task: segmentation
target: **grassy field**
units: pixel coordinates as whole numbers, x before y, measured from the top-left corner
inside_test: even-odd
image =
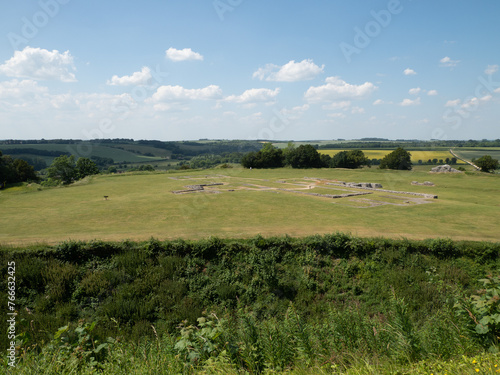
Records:
[[[429,159],[431,160],[436,159],[445,161],[447,157],[450,159],[454,156],[447,150],[431,150],[427,151],[421,150],[409,150],[411,157],[412,163],[417,164],[419,159],[426,163]],[[365,156],[371,159],[381,159],[394,150],[378,150],[363,150]],[[344,150],[340,149],[327,149],[323,150],[318,150],[320,153],[325,154],[332,156]],[[466,164],[462,161],[458,159],[457,163],[462,164]]]
[[[485,155],[490,155],[492,158],[500,160],[500,148],[489,147],[487,148],[454,148],[453,151],[460,157],[470,161],[481,157]]]
[[[163,239],[180,238],[204,238],[211,236],[243,238],[261,234],[265,236],[278,235],[304,236],[317,233],[348,232],[358,236],[404,237],[418,239],[437,237],[500,241],[500,199],[498,195],[500,176],[481,173],[441,174],[429,174],[429,167],[419,167],[410,172],[385,171],[374,168],[359,170],[325,169],[302,170],[288,169],[266,170],[245,170],[240,168],[141,174],[99,175],[68,187],[42,189],[37,184],[26,187],[15,187],[0,191],[0,243],[26,244],[36,242],[57,242],[68,239],[141,240],[152,236]],[[418,201],[413,197],[379,192],[369,195],[336,199],[304,194],[317,192],[322,195],[334,187],[330,194],[339,194],[338,187],[329,186],[320,180],[381,183],[385,189],[435,194],[440,198]],[[183,190],[188,185],[216,182],[225,185],[206,189],[212,191],[184,194],[173,194],[172,190]],[[436,186],[413,186],[412,181],[432,181]]]
[[[31,144],[22,144],[0,145],[0,149],[4,154],[8,155],[10,149],[35,149],[51,151],[59,151],[63,154],[69,152],[81,156],[86,156],[90,155],[95,156],[112,158],[117,163],[125,162],[129,163],[146,162],[152,162],[163,159],[160,157],[149,157],[135,153],[132,151],[150,152],[153,150],[158,150],[151,147],[135,145],[123,145],[124,150],[115,147],[111,147],[101,144],[93,144],[87,143],[79,149],[80,143],[76,144],[39,144],[35,145]],[[33,155],[28,152],[23,156],[34,157],[42,157],[48,165],[53,162],[54,157]],[[165,157],[168,153],[165,150]]]

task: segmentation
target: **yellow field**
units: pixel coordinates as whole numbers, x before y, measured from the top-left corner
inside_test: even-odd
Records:
[[[434,151],[409,151],[411,155],[411,159],[414,164],[418,163],[418,160],[423,160],[421,161],[426,162],[429,160],[436,159],[440,160],[441,158],[445,163],[446,158],[452,158],[453,156],[449,151],[443,150],[438,150]],[[370,159],[381,159],[393,150],[363,150],[364,154]],[[326,149],[324,150],[318,150],[319,153],[326,154],[332,156],[344,150],[338,149]],[[457,164],[463,164],[465,163],[458,159]]]

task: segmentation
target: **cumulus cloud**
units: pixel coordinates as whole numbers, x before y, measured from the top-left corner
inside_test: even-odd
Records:
[[[180,50],[173,48],[169,48],[166,52],[166,58],[175,62],[190,60],[198,60],[202,61],[204,59],[202,55],[196,52],[192,51],[192,49],[190,48],[185,48],[181,50]]]
[[[374,105],[379,105],[384,104],[384,101],[382,99],[378,99],[376,100],[371,104]]]
[[[322,106],[322,109],[329,110],[340,110],[338,109],[344,110],[348,109],[351,105],[351,101],[336,101],[338,102],[333,102]]]
[[[224,99],[225,101],[232,102],[240,104],[247,103],[264,102],[268,102],[274,100],[277,95],[278,95],[280,91],[279,87],[274,90],[262,88],[254,89],[256,88],[247,90],[240,95],[233,95],[229,96]]]
[[[140,72],[134,72],[132,75],[128,76],[119,77],[115,75],[109,80],[107,82],[108,85],[126,86],[131,85],[146,85],[152,77],[151,70],[147,67],[143,67]]]
[[[420,87],[416,88],[413,88],[409,90],[409,94],[413,95],[417,95],[422,91]]]
[[[159,87],[153,95],[151,99],[155,102],[174,102],[194,100],[203,100],[220,99],[222,96],[222,91],[219,86],[213,85],[208,86],[204,88],[198,89],[187,89],[181,86],[174,86],[168,85]]]
[[[282,66],[271,64],[267,64],[264,68],[260,68],[253,74],[253,78],[269,81],[288,82],[292,82],[310,80],[314,78],[319,74],[323,73],[324,65],[320,67],[314,63],[312,59],[307,59],[300,62],[296,62],[293,60]]]
[[[434,96],[438,95],[438,91],[436,90],[429,90],[427,93],[428,96]]]
[[[453,107],[458,106],[461,102],[461,100],[460,99],[457,99],[453,100],[448,100],[446,104],[444,105],[447,107]]]
[[[76,76],[71,72],[76,70],[73,63],[73,58],[69,52],[60,53],[57,50],[49,51],[45,49],[33,48],[28,46],[21,51],[15,51],[13,57],[8,60],[2,65],[0,65],[0,73],[10,77],[25,78],[36,80],[52,80],[66,82],[76,82]]]
[[[410,68],[406,68],[408,69],[405,69],[403,73],[408,76],[409,75],[415,75],[417,74],[416,71]]]
[[[48,89],[42,86],[39,86],[37,82],[33,80],[21,80],[13,79],[15,80],[0,82],[0,98],[5,99],[18,99],[29,96],[31,97],[47,93]]]
[[[400,104],[402,106],[411,106],[420,105],[421,103],[420,97],[413,100],[407,98],[403,100]]]
[[[450,57],[446,56],[440,60],[440,66],[443,67],[448,67],[452,68],[456,66],[460,63],[460,60],[452,60]]]
[[[325,79],[326,84],[321,86],[312,86],[306,91],[305,96],[306,100],[313,102],[329,101],[341,99],[359,99],[368,96],[378,88],[372,82],[366,82],[360,85],[354,85],[346,82],[338,77],[329,77]]]
[[[497,72],[499,68],[499,65],[488,65],[484,72],[488,75],[491,75]]]

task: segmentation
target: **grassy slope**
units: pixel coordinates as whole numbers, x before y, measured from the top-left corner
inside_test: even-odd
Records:
[[[52,151],[61,151],[61,153],[69,152],[78,156],[83,156],[87,157],[92,156],[107,157],[111,158],[116,162],[143,162],[161,160],[161,157],[148,157],[131,152],[130,150],[138,150],[142,152],[150,152],[155,149],[151,147],[143,147],[139,146],[133,147],[127,147],[127,145],[116,145],[125,148],[124,150],[114,147],[110,147],[98,144],[84,144],[81,149],[79,148],[80,144],[24,144],[0,145],[0,149],[4,155],[9,155],[9,149],[30,148]],[[55,157],[48,157],[28,154],[25,155],[31,157],[41,157],[45,159],[49,165]],[[162,152],[167,153],[159,149],[160,153]]]
[[[209,179],[208,181],[230,182],[236,187],[246,183],[258,184],[260,179],[267,179],[271,182],[281,179],[316,177],[358,182],[379,182],[387,189],[431,193],[439,195],[432,203],[405,207],[391,205],[368,208],[349,207],[347,199],[335,200],[281,192],[257,191],[237,191],[220,194],[198,194],[174,195],[170,191],[181,189],[186,185],[201,182],[168,178],[183,176],[199,177],[216,173],[223,170],[136,175],[106,175],[94,177],[90,182],[68,187],[38,191],[34,188],[13,188],[0,192],[0,204],[2,211],[0,218],[0,243],[29,243],[37,241],[56,242],[70,238],[87,240],[96,238],[109,240],[160,238],[203,238],[212,235],[224,237],[249,237],[257,234],[302,236],[316,233],[347,232],[360,236],[375,236],[420,238],[439,237],[500,241],[500,202],[498,195],[499,176],[483,174],[429,174],[426,167],[410,172],[384,171],[373,168],[361,170],[299,170],[287,169],[252,171],[234,168],[221,172],[234,178]],[[435,182],[435,187],[415,186],[409,185],[412,180]],[[110,200],[104,200],[103,195],[108,195]]]

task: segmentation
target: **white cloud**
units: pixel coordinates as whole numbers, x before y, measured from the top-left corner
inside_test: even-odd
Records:
[[[453,100],[448,100],[446,104],[444,105],[447,107],[453,107],[458,106],[461,102],[461,100],[460,99],[457,99]]]
[[[476,97],[474,97],[469,99],[461,105],[461,108],[464,109],[474,109],[478,107],[479,105],[479,99]]]
[[[24,80],[20,81],[16,79],[9,81],[0,82],[0,98],[5,99],[17,99],[29,96],[33,97],[34,95],[38,95],[47,93],[48,89],[42,86],[38,86],[37,82],[33,80]]]
[[[416,71],[410,68],[406,68],[408,69],[405,69],[403,73],[408,76],[409,75],[415,75],[417,74]]]
[[[420,87],[416,88],[413,88],[409,90],[409,94],[413,95],[417,95],[422,91]]]
[[[107,82],[108,85],[126,86],[131,85],[146,85],[152,77],[151,70],[147,67],[143,67],[140,72],[134,72],[132,75],[128,76],[119,77],[115,75],[109,80]]]
[[[484,72],[488,75],[491,75],[497,72],[499,68],[499,65],[488,65]]]
[[[374,92],[377,88],[372,82],[366,82],[360,85],[354,85],[346,82],[338,77],[329,77],[325,79],[326,84],[321,86],[312,86],[305,92],[305,99],[311,102],[315,102],[328,101],[342,99],[359,99],[367,96]]]
[[[428,96],[434,96],[438,95],[438,91],[436,90],[429,90],[427,93]]]
[[[151,100],[155,102],[175,102],[193,100],[201,100],[220,99],[222,96],[222,91],[219,86],[213,85],[208,86],[204,88],[198,89],[187,89],[181,86],[174,86],[168,85],[159,87],[152,97]]]
[[[296,120],[300,118],[304,113],[310,109],[310,105],[309,104],[305,104],[301,106],[296,106],[291,109],[284,108],[279,112],[288,120]]]
[[[251,89],[247,90],[240,95],[232,95],[225,98],[224,100],[229,102],[240,103],[238,104],[244,103],[267,102],[274,100],[277,95],[278,95],[280,91],[279,87],[274,90],[262,88],[257,89]]]
[[[352,114],[356,114],[365,113],[365,109],[361,107],[356,107],[358,106],[354,107],[353,107],[351,111]]]
[[[500,93],[500,88],[498,88],[493,91],[496,93]]]
[[[346,118],[346,115],[342,113],[329,113],[328,115],[327,113],[327,117],[336,118]]]
[[[453,60],[449,57],[447,56],[443,58],[440,61],[442,67],[450,67],[452,68],[456,66],[460,63],[460,60]]]
[[[198,60],[202,61],[204,59],[202,55],[198,53],[191,50],[191,48],[185,48],[181,50],[180,50],[173,48],[169,48],[166,52],[166,58],[175,62],[190,60]]]
[[[384,101],[382,99],[378,99],[376,100],[371,104],[374,105],[379,105],[384,104]]]
[[[412,106],[419,105],[421,104],[420,97],[413,100],[407,98],[403,100],[400,104],[402,106]]]
[[[351,101],[340,101],[336,102],[333,102],[322,106],[322,109],[327,110],[339,110],[337,109],[347,110],[351,105]]]
[[[2,65],[0,65],[0,73],[10,77],[27,78],[37,80],[53,80],[65,82],[77,82],[74,73],[69,72],[76,70],[73,63],[73,59],[68,50],[61,54],[56,50],[50,51],[38,48],[33,48],[28,46],[21,51],[15,51],[13,57],[8,60]]]
[[[489,101],[493,98],[492,95],[488,95],[490,94],[486,95],[479,99],[482,101]]]
[[[319,74],[323,73],[324,65],[320,67],[314,63],[312,59],[308,59],[300,62],[296,62],[293,60],[282,66],[271,64],[267,64],[264,68],[260,68],[253,74],[253,78],[269,81],[288,82],[304,81],[314,79]]]

